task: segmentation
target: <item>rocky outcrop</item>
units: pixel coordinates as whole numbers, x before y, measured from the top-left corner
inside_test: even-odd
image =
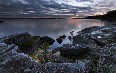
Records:
[[[86,28],[83,30],[77,33],[78,35],[73,37],[74,41],[73,40],[73,44],[81,44],[86,45],[90,47],[91,44],[92,47],[96,45],[97,46],[103,46],[111,44],[115,43],[114,44],[116,43],[116,38],[115,40],[116,36],[116,26],[106,26],[100,27],[96,26],[94,27]]]
[[[38,49],[42,47],[40,46],[44,43],[49,43],[47,44],[52,45],[55,41],[55,40],[47,36],[39,37],[41,36],[32,36],[28,33],[26,33],[28,32],[14,35],[8,36],[8,38],[4,39],[4,42],[9,45],[12,44],[14,44],[18,46],[22,52],[26,53],[27,54],[31,54],[38,50]]]
[[[88,55],[90,54],[90,49],[88,47],[84,47],[83,45],[83,47],[78,45],[79,46],[69,45],[71,44],[67,44],[63,45],[63,47],[60,47],[58,51],[60,52],[60,56],[69,58],[75,60],[79,59],[83,59]]]
[[[96,26],[92,27],[83,29],[85,30],[79,31],[77,34],[79,35],[73,36],[73,43],[72,45],[68,44],[64,45],[56,50],[56,49],[52,51],[58,51],[60,52],[60,56],[63,57],[73,59],[73,61],[80,60],[84,59],[92,61],[91,62],[91,63],[90,67],[92,68],[91,71],[93,73],[115,73],[116,71],[116,65],[115,67],[116,61],[115,62],[116,58],[116,26],[105,26],[101,27]]]
[[[13,73],[17,72],[18,73],[22,73],[30,71],[29,67],[30,68],[31,66],[33,70],[35,68],[33,67],[40,65],[38,63],[33,60],[32,59],[32,58],[27,55],[23,53],[18,53],[17,51],[19,50],[17,46],[13,45],[7,45],[3,43],[0,45],[0,73]]]
[[[0,43],[1,44],[0,47],[0,73],[86,73],[84,72],[89,73],[89,69],[90,71],[88,64],[89,66],[90,61],[89,63],[89,60],[85,60],[81,61],[81,60],[77,62],[73,63],[55,63],[49,62],[45,64],[42,64],[35,61],[30,57],[26,54],[19,52],[18,53],[19,48],[17,46],[13,45],[7,45],[3,43]]]
[[[61,59],[57,59],[59,60],[58,64],[56,60],[56,62],[47,62],[46,64],[42,64],[37,62],[31,58],[28,54],[22,51],[20,51],[20,46],[19,48],[11,43],[10,45],[6,45],[5,43],[1,42],[0,43],[0,73],[16,73],[14,72],[21,73],[116,73],[116,26],[106,26],[100,27],[94,26],[96,27],[87,28],[77,33],[79,35],[74,36],[73,39],[73,43],[72,45],[68,44],[54,50],[53,49],[53,53],[58,52],[60,57],[54,56],[54,60],[56,58],[63,58]],[[71,61],[66,61],[68,60],[72,60],[73,58],[73,62],[72,63],[68,63]],[[19,39],[16,39],[15,42],[22,42],[20,41],[16,41]],[[37,35],[34,39],[38,39]],[[30,35],[28,35],[29,37],[30,39]],[[58,54],[53,54],[56,55]],[[64,61],[59,61],[62,60]],[[16,36],[15,38],[17,38]],[[7,39],[9,39],[8,37]],[[10,40],[9,42],[11,42]],[[48,41],[47,43],[49,43]],[[66,60],[64,60],[65,58]]]

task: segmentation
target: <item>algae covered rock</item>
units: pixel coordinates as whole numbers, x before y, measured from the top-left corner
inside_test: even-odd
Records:
[[[51,38],[47,36],[39,37],[41,36],[32,36],[28,33],[26,33],[28,32],[14,35],[8,36],[8,38],[4,39],[4,41],[5,43],[11,45],[9,44],[14,44],[18,46],[22,52],[26,53],[27,54],[31,54],[38,50],[38,49],[42,47],[40,46],[44,43],[49,43],[47,44],[51,45],[56,41]]]

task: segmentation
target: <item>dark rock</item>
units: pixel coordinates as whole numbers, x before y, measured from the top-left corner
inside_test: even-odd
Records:
[[[22,52],[23,52],[27,54],[31,54],[38,50],[38,48],[42,48],[40,46],[44,43],[49,43],[47,44],[51,45],[56,41],[51,38],[46,36],[41,37],[39,36],[32,36],[28,33],[20,33],[22,34],[12,35],[8,37],[8,38],[4,40],[5,43],[11,45],[9,44],[14,44],[18,46]]]
[[[14,44],[18,46],[22,52],[27,53],[27,52],[31,52],[33,47],[32,43],[33,45],[33,41],[31,35],[28,33],[23,33],[21,34],[10,36],[6,39],[4,41],[5,43],[11,45],[9,44]]]
[[[59,38],[57,38],[56,40],[60,45],[62,43],[63,39]]]
[[[69,73],[82,73],[80,72],[85,73],[83,72],[89,73],[89,71],[90,71],[88,66],[90,62],[88,61],[90,60],[82,60],[81,62],[81,60],[75,63],[55,63],[49,62],[45,64],[41,64],[35,61],[30,57],[27,55],[23,53],[19,53],[17,52],[18,48],[19,47],[17,47],[10,45],[9,46],[5,45],[4,46],[0,46],[1,47],[0,50],[1,53],[0,58],[0,73],[63,73],[61,72],[66,73],[64,72]],[[3,51],[8,50],[5,52]],[[12,49],[9,48],[13,47],[12,48]]]
[[[59,38],[64,39],[67,37],[64,35],[63,36],[59,36]]]
[[[66,36],[64,34],[63,36],[59,36],[56,40],[59,44],[61,44],[63,40],[63,38],[64,40]]]
[[[60,50],[60,55],[63,57],[65,57],[76,60],[77,59],[83,59],[88,55],[90,54],[90,49],[88,48],[77,47],[74,47],[70,48],[64,48]]]
[[[51,38],[47,36],[44,36],[40,38],[40,41],[43,45],[43,43],[47,43],[51,45],[56,41]]]
[[[100,42],[102,41],[100,41],[96,39],[90,38],[90,39],[94,40],[97,45],[100,46],[105,46],[107,44]]]

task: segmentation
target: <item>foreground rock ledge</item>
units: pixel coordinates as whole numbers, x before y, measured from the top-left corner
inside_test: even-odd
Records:
[[[90,53],[85,55],[87,55],[87,56],[83,58],[79,59],[73,63],[55,63],[49,62],[45,64],[42,64],[35,61],[30,57],[28,55],[21,52],[18,52],[18,47],[14,45],[7,45],[2,42],[0,44],[0,73],[116,73],[116,26],[105,26],[101,27],[95,27],[87,28],[77,33],[79,34],[73,38],[73,49],[86,47],[88,48]],[[63,46],[61,49],[71,49],[72,47],[72,46],[68,47]],[[59,51],[63,53],[64,50],[61,50]],[[64,53],[63,55],[67,54],[68,53]],[[71,55],[71,52],[70,54],[67,55]],[[79,56],[81,56],[80,53]],[[72,52],[73,54],[73,51]]]
[[[27,55],[23,53],[19,53],[17,52],[18,48],[14,45],[6,45],[3,43],[1,44],[0,55],[0,73],[66,73],[64,72],[68,73],[72,73],[70,72],[74,73],[87,72],[87,73],[90,72],[86,69],[89,69],[85,66],[90,63],[89,62],[88,60],[82,60],[81,62],[81,60],[76,63],[55,63],[49,62],[45,64],[41,64],[35,61],[30,57]]]

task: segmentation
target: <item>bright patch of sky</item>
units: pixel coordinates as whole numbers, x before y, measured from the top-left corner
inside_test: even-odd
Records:
[[[90,5],[95,4],[90,2],[91,1],[88,1],[84,0],[86,1],[76,0],[57,0],[54,2],[58,2],[59,4],[63,4],[62,3],[74,6],[84,7],[88,7]]]
[[[12,0],[15,2],[20,2],[24,4],[28,4],[28,2],[24,0]]]
[[[58,4],[62,4],[62,3],[74,6],[81,7],[90,7],[94,10],[93,11],[99,12],[99,11],[104,13],[105,12],[110,11],[108,10],[116,9],[116,0],[58,0],[54,1],[60,3]]]
[[[59,4],[63,4],[62,3],[74,6],[84,7],[91,6],[107,6],[112,5],[112,7],[116,6],[116,0],[57,0],[54,2],[58,2]]]

